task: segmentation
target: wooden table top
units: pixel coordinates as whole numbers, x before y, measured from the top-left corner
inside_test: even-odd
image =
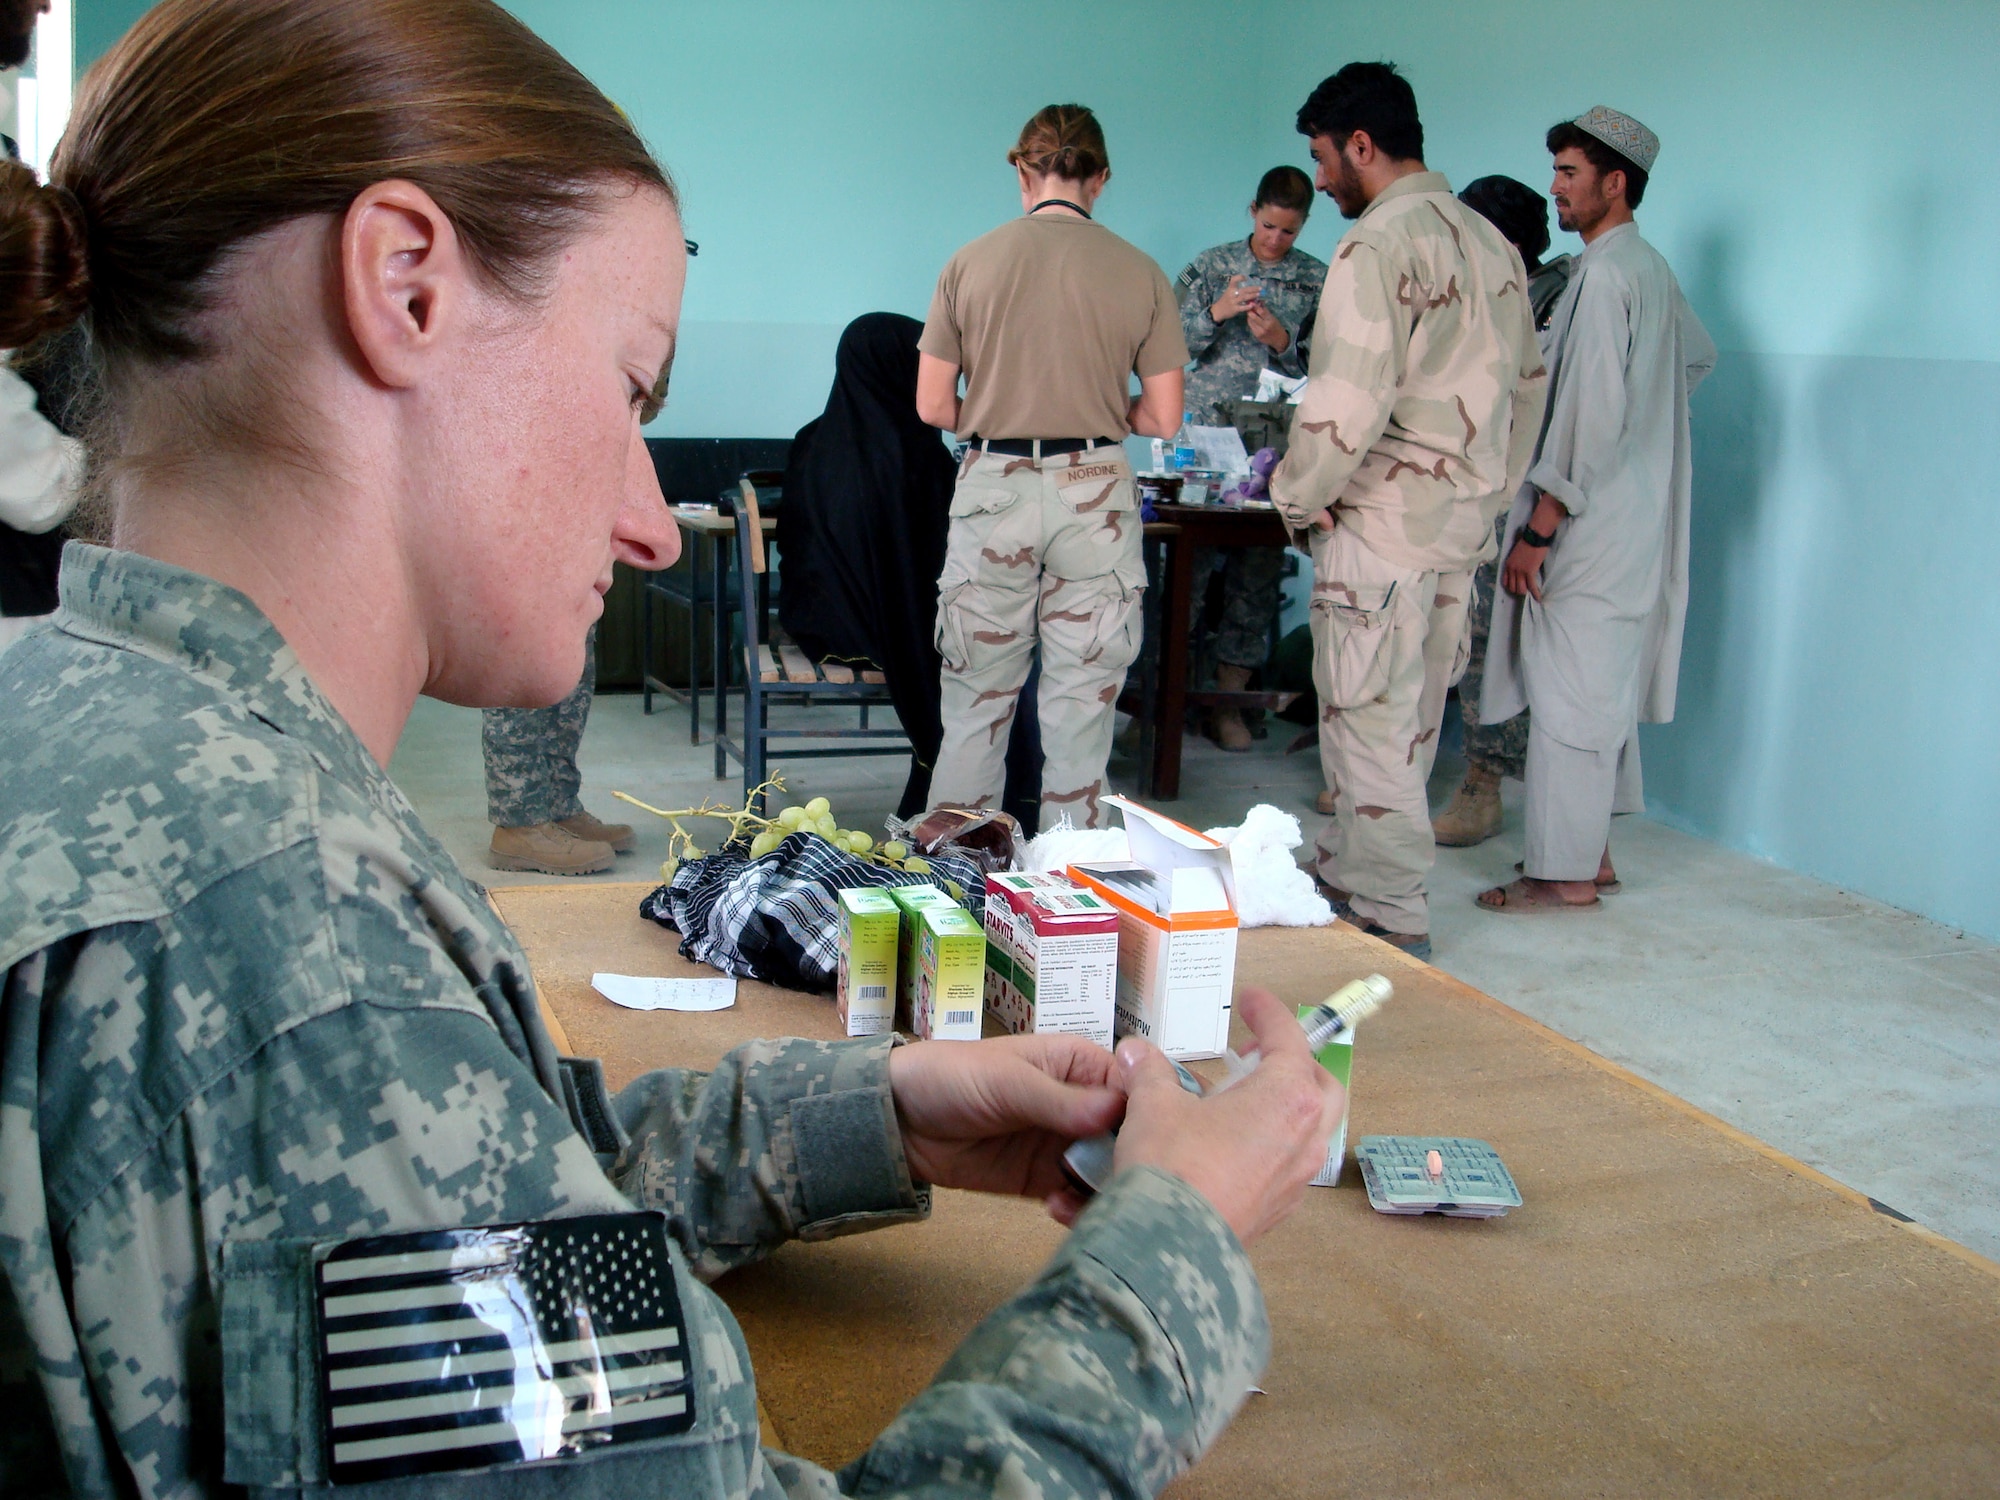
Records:
[[[1962,1495],[1994,1493],[2000,1469],[2000,1266],[1872,1210],[1865,1198],[1707,1116],[1440,972],[1344,927],[1243,933],[1237,978],[1304,1002],[1366,971],[1390,974],[1398,994],[1357,1038],[1350,1133],[1460,1134],[1490,1140],[1516,1176],[1526,1203],[1503,1220],[1393,1219],[1371,1211],[1353,1166],[1252,1250],[1274,1324],[1274,1354],[1262,1386],[1205,1461],[1168,1491],[1176,1497],[1456,1494],[1485,1496]],[[773,1442],[829,1466],[853,1458],[924,1383],[977,1320],[1030,1280],[1064,1233],[1028,1202],[941,1191],[930,1223],[814,1245],[793,1245],[718,1284],[749,1338]],[[744,981],[734,1009],[702,1015],[624,1012],[588,989],[593,970],[654,975],[709,973],[677,956],[677,937],[636,916],[644,885],[496,889],[493,900],[525,944],[544,997],[580,1053],[601,1056],[615,1085],[657,1065],[706,1067],[730,1047],[761,1034],[836,1035],[831,1000]]]

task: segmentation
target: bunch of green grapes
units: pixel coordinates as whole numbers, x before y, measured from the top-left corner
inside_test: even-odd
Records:
[[[816,834],[845,852],[864,858],[874,856],[922,873],[930,870],[927,861],[911,858],[908,846],[900,841],[892,840],[879,844],[869,833],[841,828],[826,797],[814,797],[805,804],[785,807],[764,831],[758,834],[751,843],[750,855],[753,860],[771,852],[791,833],[802,832]]]
[[[752,792],[741,810],[703,803],[700,807],[673,810],[656,808],[622,792],[613,793],[622,800],[669,820],[672,826],[669,841],[669,858],[661,865],[661,879],[671,881],[683,862],[706,857],[679,820],[689,817],[713,817],[730,823],[729,843],[751,833],[750,856],[753,860],[773,852],[791,833],[804,832],[821,837],[848,854],[916,874],[931,874],[931,863],[914,855],[907,844],[897,839],[879,843],[868,833],[841,828],[826,797],[815,797],[801,806],[786,807],[772,818],[752,811],[763,794],[784,790],[783,777],[774,776]]]

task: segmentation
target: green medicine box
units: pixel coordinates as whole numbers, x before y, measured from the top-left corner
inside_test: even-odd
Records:
[[[923,1039],[977,1041],[982,1035],[986,945],[985,931],[961,906],[929,906],[916,914],[917,985],[914,1003],[913,1030]]]
[[[918,974],[917,941],[918,914],[927,909],[959,906],[947,892],[933,884],[918,884],[891,888],[885,892],[895,904],[900,914],[898,952],[900,992],[897,1010],[904,1024],[914,1027],[914,1021]]]
[[[846,1035],[853,1037],[878,1035],[892,1030],[894,1023],[900,914],[897,906],[884,891],[872,888],[847,889],[837,892],[841,923],[836,1005]]]
[[[1321,1066],[1342,1085],[1344,1096],[1351,1086],[1355,1028],[1350,1028],[1321,1048],[1316,1057]],[[1344,1097],[1342,1114],[1329,1146],[1327,1156],[1318,1174],[1311,1179],[1312,1186],[1336,1186],[1342,1169],[1348,1130],[1348,1108]],[[1302,1005],[1297,1008],[1298,1019],[1303,1023],[1316,1009],[1316,1005]]]

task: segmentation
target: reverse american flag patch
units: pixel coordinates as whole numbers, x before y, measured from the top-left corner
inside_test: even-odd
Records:
[[[685,1326],[668,1253],[664,1215],[644,1212],[461,1230],[375,1237],[342,1243],[318,1264],[316,1274],[321,1380],[330,1476],[339,1484],[566,1456],[598,1447],[684,1431],[695,1421]]]

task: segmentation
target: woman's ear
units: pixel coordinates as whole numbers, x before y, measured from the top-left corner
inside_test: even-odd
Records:
[[[397,389],[418,383],[467,303],[471,269],[453,224],[427,192],[407,180],[390,180],[371,185],[356,197],[346,213],[340,240],[341,278],[347,324],[365,364],[383,385]]]

